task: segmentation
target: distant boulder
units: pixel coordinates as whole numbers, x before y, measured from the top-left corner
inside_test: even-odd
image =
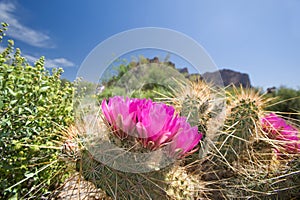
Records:
[[[276,91],[276,87],[272,86],[274,87],[267,88],[267,93],[275,93]]]
[[[186,67],[177,69],[180,73],[187,74],[189,74],[188,68]]]
[[[244,73],[242,73],[227,69],[223,69],[215,72],[207,72],[203,74],[202,73],[202,77],[205,81],[214,83],[214,84],[218,85],[222,85],[227,86],[232,84],[236,86],[249,87],[251,87],[250,79],[248,74]]]
[[[155,57],[151,59],[146,59],[150,62],[148,63],[160,63],[160,62],[159,58],[155,56]]]
[[[171,62],[172,61],[163,62],[165,63],[165,64],[174,68],[175,70],[175,63]]]
[[[185,77],[187,78],[191,81],[198,82],[196,81],[202,80],[202,78],[200,74],[196,73],[191,73],[193,74],[189,74]]]

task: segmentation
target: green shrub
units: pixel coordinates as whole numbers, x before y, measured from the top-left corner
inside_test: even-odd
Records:
[[[279,112],[281,112],[282,115],[290,118],[295,119],[294,121],[299,123],[300,117],[299,113],[300,111],[300,92],[299,88],[298,90],[281,86],[274,92],[268,95],[272,97],[276,97],[268,108],[268,110]]]
[[[181,81],[186,81],[185,76],[172,66],[164,62],[152,63],[147,59],[141,56],[138,63],[123,61],[124,63],[120,64],[119,66],[115,66],[113,71],[106,71],[103,79],[101,84],[106,88],[97,95],[97,96],[100,101],[105,98],[107,99],[115,95],[135,97],[138,98],[149,98],[153,100],[156,100],[164,95],[170,94],[174,88],[178,86],[178,83],[174,80]]]
[[[72,84],[68,82],[61,83],[60,76],[63,71],[62,69],[53,69],[51,74],[44,66],[44,58],[42,57],[32,66],[22,57],[19,49],[13,50],[13,41],[8,41],[8,46],[0,55],[0,160],[0,199],[19,198],[27,198],[30,196],[35,198],[51,189],[56,188],[66,173],[60,173],[65,167],[58,158],[60,153],[59,145],[62,138],[60,134],[62,128],[66,127],[73,122],[73,109],[72,98],[74,90]],[[5,25],[0,33],[3,37],[3,32]]]

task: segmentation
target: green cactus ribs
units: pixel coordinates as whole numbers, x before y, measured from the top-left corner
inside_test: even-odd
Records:
[[[165,176],[171,168],[167,167],[163,169],[146,173],[134,173],[124,172],[114,169],[99,162],[95,160],[91,154],[87,151],[85,149],[82,153],[82,158],[77,164],[77,170],[80,171],[84,178],[89,181],[95,184],[99,188],[106,192],[108,196],[118,199],[159,199],[163,198],[167,196],[165,189],[168,186],[165,180]]]
[[[258,133],[257,129],[259,122],[259,118],[260,116],[266,101],[262,95],[252,89],[239,89],[234,87],[231,91],[227,92],[227,108],[225,124],[223,129],[220,134],[219,141],[217,145],[223,157],[227,162],[232,163],[233,161],[237,161],[242,154],[244,150],[248,149],[249,143],[253,142],[256,137],[257,139]]]
[[[92,182],[96,187],[106,192],[107,195],[115,199],[143,199],[147,200],[152,199],[176,199],[180,200],[189,199],[196,199],[202,197],[205,192],[205,186],[204,182],[199,182],[199,174],[195,173],[190,173],[186,166],[182,166],[179,162],[168,166],[162,169],[144,173],[137,173],[123,172],[112,168],[95,160],[91,154],[85,149],[82,153],[82,158],[77,163],[76,167],[85,180]]]

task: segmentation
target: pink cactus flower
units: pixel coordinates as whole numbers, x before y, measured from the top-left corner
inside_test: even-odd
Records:
[[[286,121],[282,118],[273,113],[270,113],[270,114],[262,118],[261,120],[263,131],[267,132],[269,138],[281,141],[283,141],[284,142],[280,145],[289,153],[300,153],[300,143],[299,134],[298,130],[294,127],[286,123]],[[280,154],[280,150],[276,148],[277,155]]]
[[[286,124],[285,120],[279,117],[275,114],[274,113],[270,113],[270,114],[261,119],[262,124],[265,131],[270,132],[273,134],[275,134],[286,126]]]
[[[116,131],[116,134],[121,138],[122,138],[126,137],[126,133],[134,132],[135,124],[134,118],[135,114],[134,110],[129,110],[130,104],[130,99],[126,97],[125,101],[124,98],[119,96],[115,96],[115,97],[109,99],[108,105],[105,100],[103,100],[101,105],[103,113],[106,119]]]
[[[161,103],[154,103],[149,106],[138,113],[138,119],[140,119],[137,124],[137,130],[142,143],[145,147],[149,146],[149,148],[154,149],[158,148],[169,139],[170,139],[174,136],[176,131],[174,127],[176,124],[176,116],[174,116],[174,108]]]
[[[184,117],[180,117],[175,113],[175,109],[171,106],[165,105],[167,104],[153,102],[149,99],[125,98],[117,96],[109,99],[108,105],[104,99],[101,106],[104,116],[113,129],[114,129],[118,136],[124,139],[128,134],[137,137],[139,142],[141,142],[142,146],[151,150],[155,150],[163,146],[170,145],[171,154],[175,156],[175,152],[179,152],[179,156],[182,157],[186,155],[196,147],[203,135],[199,133],[197,127],[191,127]]]
[[[193,149],[194,149],[197,144],[198,144],[202,137],[202,133],[198,133],[198,131],[197,127],[191,127],[189,123],[185,121],[187,120],[186,119],[182,117],[180,120],[181,120],[180,126],[178,132],[174,138],[170,146],[171,152],[175,153],[177,157],[183,157],[189,152]]]
[[[277,138],[277,139],[281,140],[286,141],[285,150],[286,148],[287,152],[294,153],[300,152],[300,140],[298,136],[298,130],[292,126],[290,125],[286,125]]]

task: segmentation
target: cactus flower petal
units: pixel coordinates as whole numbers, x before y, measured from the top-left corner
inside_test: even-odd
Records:
[[[188,152],[195,148],[196,145],[198,144],[202,137],[202,133],[198,133],[198,131],[197,127],[190,127],[190,124],[183,120],[180,126],[179,131],[175,137],[171,145],[171,152],[179,152],[179,157],[182,157]]]
[[[300,152],[300,144],[299,133],[297,129],[291,125],[287,124],[285,120],[282,118],[273,113],[269,113],[271,114],[267,115],[261,119],[262,128],[267,134],[268,132],[268,137],[272,139],[283,141],[281,145],[287,152],[291,153],[295,153]],[[277,149],[276,150],[277,155],[279,155],[281,150]]]
[[[127,98],[124,101],[124,97],[116,96],[109,99],[108,103],[103,99],[101,106],[104,116],[108,122],[116,131],[121,130],[124,135],[123,139],[126,138],[126,134],[134,134],[143,147],[155,150],[163,146],[170,144],[171,155],[173,155],[180,150],[180,157],[182,157],[192,150],[199,142],[203,134],[199,133],[197,127],[191,127],[189,123],[187,122],[185,117],[180,117],[175,113],[175,109],[171,106],[161,103],[157,103],[147,99]]]

